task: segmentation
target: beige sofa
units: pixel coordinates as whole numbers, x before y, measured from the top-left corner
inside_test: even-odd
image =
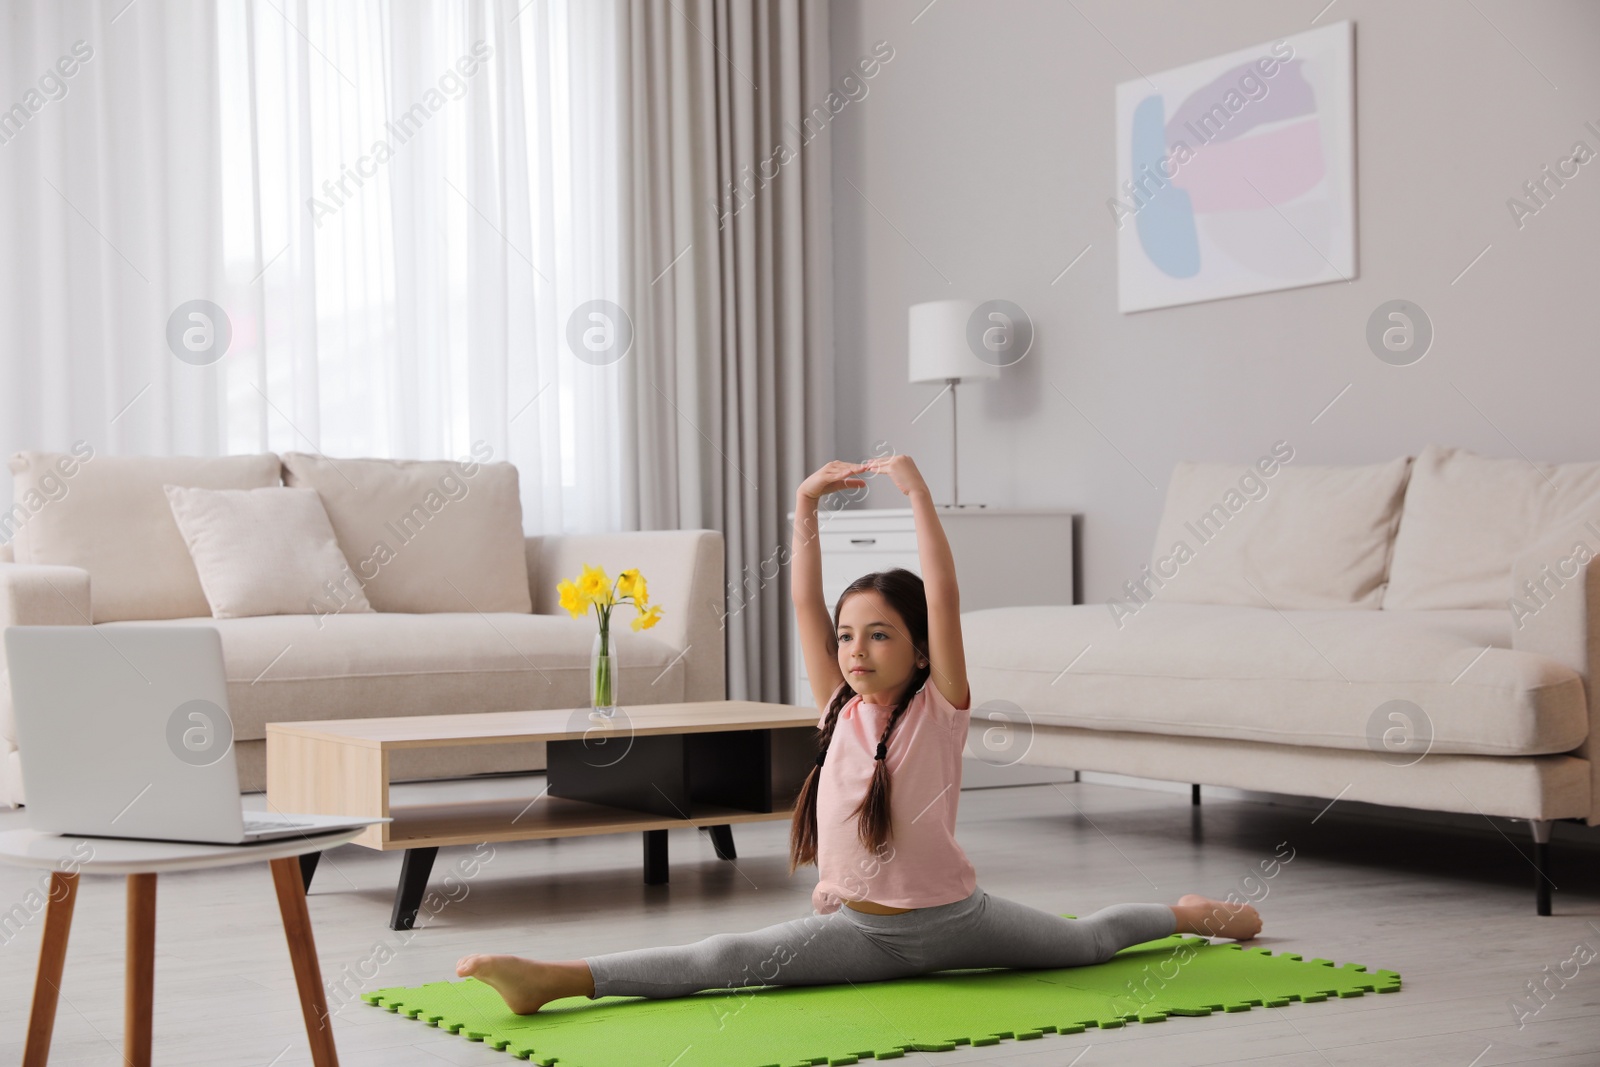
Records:
[[[721,534],[703,530],[523,537],[513,467],[484,463],[474,477],[455,479],[433,515],[418,510],[413,545],[366,587],[376,610],[212,619],[192,561],[160,487],[250,488],[278,484],[280,456],[155,459],[25,453],[13,460],[17,506],[0,517],[0,533],[16,536],[0,550],[0,625],[215,626],[224,647],[241,787],[263,789],[267,722],[518,709],[584,707],[594,619],[574,620],[559,608],[555,583],[589,563],[609,569],[639,568],[666,614],[652,630],[632,632],[623,613],[613,631],[619,662],[619,698],[630,705],[722,698],[725,694],[722,622],[724,554]],[[370,554],[371,540],[353,541],[365,506],[418,498],[416,478],[428,489],[449,465],[414,464],[354,469],[360,461],[331,461],[339,468],[317,485],[351,566]],[[544,745],[537,744],[397,753],[395,779],[544,768]],[[0,803],[24,803],[6,665],[0,661]],[[455,610],[388,611],[381,604],[433,596],[442,608],[463,590],[470,591]],[[481,543],[482,530],[491,525],[513,539],[514,567]],[[318,463],[299,456],[300,485],[316,478]],[[390,503],[373,521],[392,522],[407,509]]]
[[[1600,463],[1539,466],[1431,446],[1416,458],[1367,467],[1318,467],[1296,464],[1287,446],[1248,467],[1180,463],[1170,486],[1151,561],[1106,604],[991,609],[964,614],[964,634],[975,700],[970,747],[983,758],[1196,783],[1208,785],[1528,820],[1535,834],[1539,914],[1549,914],[1548,838],[1553,819],[1600,824],[1600,587]]]

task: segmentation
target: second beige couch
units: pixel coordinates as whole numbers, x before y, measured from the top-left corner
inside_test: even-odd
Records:
[[[1418,456],[1365,467],[1308,466],[1296,461],[1292,448],[1250,466],[1181,463],[1172,478],[1150,561],[1104,604],[996,608],[963,614],[963,628],[974,699],[970,748],[985,759],[1196,783],[1211,786],[1528,820],[1535,845],[1537,910],[1550,914],[1549,838],[1553,821],[1600,822],[1600,462],[1542,466],[1430,445]],[[1521,865],[1507,845],[1497,861]]]

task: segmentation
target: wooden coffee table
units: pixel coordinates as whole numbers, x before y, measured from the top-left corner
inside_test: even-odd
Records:
[[[275,811],[383,817],[392,821],[369,827],[351,842],[376,850],[405,852],[389,927],[397,931],[413,927],[439,847],[636,831],[643,832],[645,884],[667,883],[667,829],[691,826],[709,829],[719,858],[733,860],[732,824],[791,818],[795,796],[814,763],[817,711],[808,707],[739,701],[714,701],[622,707],[611,724],[590,721],[588,709],[478,713],[267,724],[267,801]],[[537,796],[520,799],[392,807],[390,803],[390,753],[401,749],[497,745],[530,741],[547,742],[547,788]],[[303,881],[309,886],[318,854],[310,853],[301,859]]]

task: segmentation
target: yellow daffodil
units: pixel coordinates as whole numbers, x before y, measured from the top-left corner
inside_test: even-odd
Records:
[[[588,603],[574,583],[568,580],[562,580],[558,585],[558,590],[560,597],[560,606],[574,618],[581,618],[588,612]]]
[[[577,582],[577,589],[588,601],[608,607],[612,602],[612,584],[604,569],[584,564],[582,573]]]
[[[632,598],[637,606],[642,609],[648,605],[648,596],[647,583],[640,574],[637,568],[631,568],[622,572],[618,580],[617,589],[621,596]]]
[[[635,616],[631,621],[631,628],[636,632],[653,628],[663,616],[663,608],[649,604],[647,583],[636,567],[623,570],[614,584],[603,569],[584,563],[582,572],[576,579],[558,581],[559,605],[574,618],[581,618],[594,608],[599,628],[600,663],[610,663],[607,657],[612,609],[620,603],[631,603],[635,609]],[[594,701],[595,708],[611,704],[612,684],[607,680],[602,688],[598,681]]]

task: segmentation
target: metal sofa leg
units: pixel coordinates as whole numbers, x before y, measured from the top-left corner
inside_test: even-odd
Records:
[[[1548,916],[1552,915],[1551,892],[1553,884],[1550,874],[1549,846],[1552,824],[1552,820],[1529,820],[1534,839],[1536,878],[1536,911],[1539,916]]]
[[[1191,802],[1193,806],[1199,806],[1201,802],[1201,788],[1199,784],[1191,784]]]

